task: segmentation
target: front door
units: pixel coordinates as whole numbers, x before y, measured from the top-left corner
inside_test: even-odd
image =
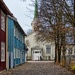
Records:
[[[34,51],[33,54],[33,60],[40,60],[41,52],[39,51]]]

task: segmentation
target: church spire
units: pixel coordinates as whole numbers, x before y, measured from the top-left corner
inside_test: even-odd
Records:
[[[38,2],[39,1],[35,0],[35,5],[34,14],[34,18],[31,24],[32,26],[32,30],[35,31],[36,22],[38,21]]]
[[[38,4],[37,0],[35,0],[35,6],[34,15],[34,19],[37,18],[38,18]]]

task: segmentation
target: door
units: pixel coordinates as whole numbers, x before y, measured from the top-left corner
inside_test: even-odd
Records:
[[[34,51],[33,54],[33,60],[40,60],[41,53],[39,52],[41,51]]]

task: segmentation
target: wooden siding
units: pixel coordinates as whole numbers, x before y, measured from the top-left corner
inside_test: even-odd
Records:
[[[9,57],[8,55],[9,59],[9,68],[13,68],[13,64],[14,60],[13,62],[14,57],[13,59],[14,53],[13,55],[14,43],[14,21],[10,18],[8,18],[8,47]]]
[[[3,1],[4,0],[0,0],[0,71],[5,69],[8,67],[11,68],[13,68],[16,63],[18,65],[24,63],[25,61],[25,44],[22,43],[22,37],[27,35],[25,33],[24,31],[23,31],[21,27],[17,21],[18,20],[12,19],[14,18],[12,13],[10,11],[6,5]],[[2,11],[7,19],[9,20],[7,20],[5,18],[5,25],[6,25],[9,25],[7,26],[8,28],[7,27],[8,30],[6,34],[6,30],[6,26],[5,26],[5,30],[4,32],[1,28],[1,11]],[[1,42],[4,42],[5,44],[5,56],[4,54],[5,58],[5,61],[2,62],[1,59]],[[18,33],[20,34],[19,37],[19,38],[18,40],[15,36],[14,38],[14,29],[15,23],[18,25],[16,25],[19,31]],[[15,58],[14,60],[14,48],[16,48],[21,51],[19,52],[21,53],[19,57],[20,58]],[[9,15],[8,18],[7,17],[7,15]],[[6,20],[7,22],[7,24],[6,24]],[[7,63],[6,62],[7,60]],[[7,67],[6,66],[7,64]]]
[[[13,52],[14,44],[14,21],[12,19],[8,18],[8,50],[9,52]]]
[[[6,69],[6,30],[4,32],[1,28],[1,9],[0,12],[0,71]],[[5,61],[3,63],[1,60],[1,42],[5,42]],[[5,26],[6,24],[6,18],[5,20]],[[6,26],[4,27],[6,28]]]
[[[8,45],[9,59],[9,68],[12,68],[16,66],[25,62],[25,45],[26,44],[22,43],[22,36],[25,36],[20,32],[19,28],[15,26],[15,21],[11,18],[9,16],[8,18]],[[14,31],[15,27],[16,27],[16,30],[15,31],[18,30],[19,37],[15,36],[14,35]],[[17,35],[17,34],[16,33],[16,35]],[[14,51],[14,49],[15,49],[15,50]],[[15,57],[14,58],[14,56],[15,56]]]

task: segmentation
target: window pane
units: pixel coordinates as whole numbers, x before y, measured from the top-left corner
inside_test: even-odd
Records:
[[[20,58],[20,51],[19,49],[18,58]]]
[[[14,27],[14,37],[16,32],[15,29],[15,25]]]
[[[1,28],[4,32],[5,30],[5,17],[2,13],[1,15]]]
[[[3,42],[1,42],[1,61],[5,61],[5,43]]]
[[[51,46],[46,46],[46,53],[49,54],[51,53]]]
[[[16,57],[15,58],[16,50],[14,47],[14,60]]]
[[[18,49],[16,49],[16,58],[18,58]]]

